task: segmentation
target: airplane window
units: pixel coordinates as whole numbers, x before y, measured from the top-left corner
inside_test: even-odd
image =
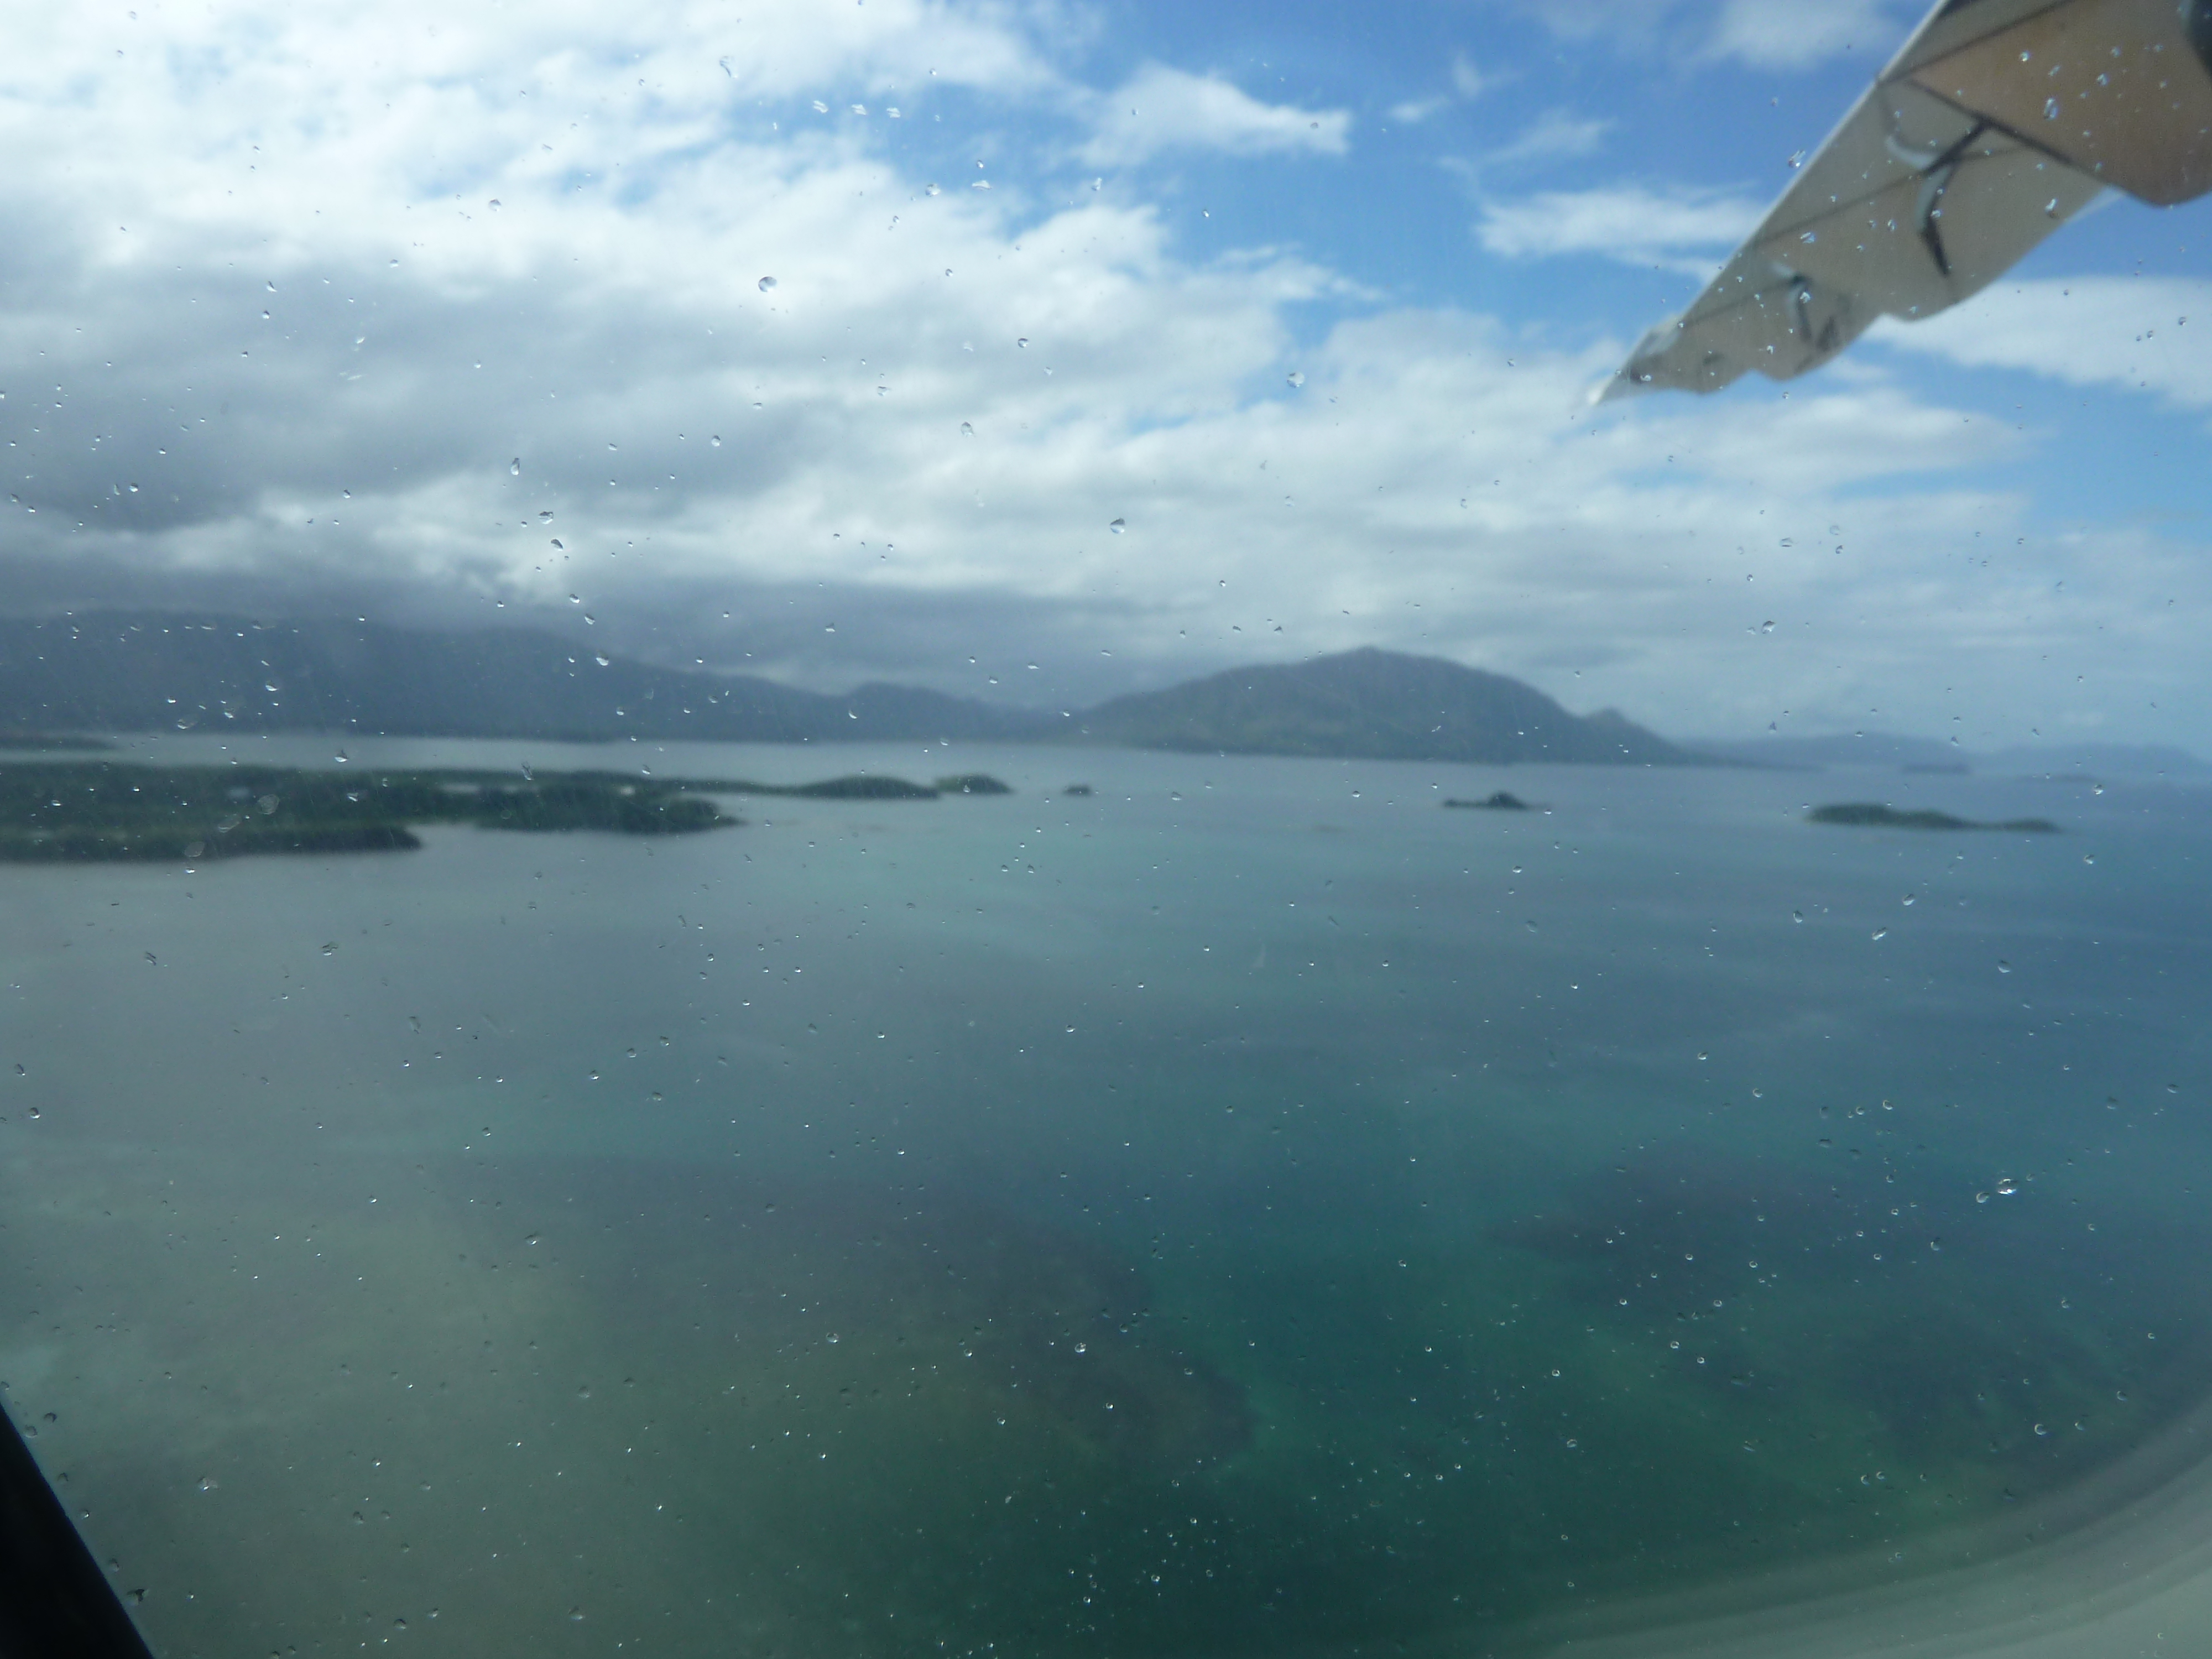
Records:
[[[139,3],[8,17],[0,589],[0,1647],[13,1651],[967,1655],[2141,1653],[2203,1647],[2208,1610],[2212,912],[2205,432],[2212,413],[2212,5],[2202,0],[1771,3],[1052,6],[933,0],[532,8]]]

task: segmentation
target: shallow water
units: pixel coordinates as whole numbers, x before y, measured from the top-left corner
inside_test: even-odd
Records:
[[[173,867],[0,870],[8,1006],[0,1377],[158,1648],[181,1655],[431,1640],[462,1651],[1225,1652],[1399,1645],[1501,1651],[1659,1593],[1759,1583],[1877,1588],[2040,1547],[2183,1469],[2212,1346],[2198,1172],[2207,1146],[2205,793],[1887,774],[1475,768],[978,748],[789,749],[354,741],[345,763],[598,765],[797,781],[850,769],[995,772],[1019,793],[926,802],[738,801],[745,828],[676,841],[427,829],[421,853]],[[1807,825],[1807,805],[1849,799],[2060,822],[2062,835],[1933,834]],[[326,743],[181,739],[150,753],[324,763]],[[1526,814],[1440,811],[1502,787],[1543,808]]]

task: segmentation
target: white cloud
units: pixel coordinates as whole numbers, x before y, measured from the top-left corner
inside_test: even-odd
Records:
[[[1563,347],[1461,310],[1395,308],[1358,295],[1319,257],[1257,247],[1188,255],[1158,210],[1125,191],[1042,210],[1018,172],[989,191],[927,191],[930,168],[883,136],[937,112],[927,71],[958,49],[1006,74],[986,116],[1042,150],[1066,130],[1016,125],[1068,105],[1068,82],[1002,12],[871,0],[868,18],[748,8],[744,24],[641,4],[529,15],[511,34],[477,33],[477,14],[337,6],[89,25],[64,8],[0,14],[0,63],[39,66],[0,90],[9,307],[0,316],[0,410],[14,466],[2,583],[34,569],[50,594],[104,561],[143,594],[218,579],[306,609],[368,585],[469,617],[597,618],[601,639],[652,621],[692,653],[836,685],[890,672],[978,693],[1010,661],[1042,663],[1031,696],[1372,641],[1461,656],[1678,730],[1741,726],[1778,699],[1804,713],[1973,686],[1995,720],[2038,712],[2013,663],[2073,628],[2069,665],[2123,684],[2187,656],[2168,636],[2212,617],[2212,565],[2121,527],[2074,547],[2036,544],[2021,501],[1959,478],[2031,441],[1865,374],[1827,375],[1784,404],[1739,395],[1585,414],[1577,394],[1619,361],[1619,342]],[[1495,253],[1663,259],[1724,250],[1757,210],[1733,197],[1620,186],[1488,204],[1481,233]],[[1262,106],[1224,83],[1154,70],[1176,142],[1300,155],[1342,148],[1349,121]],[[2032,538],[2002,578],[1959,556],[1977,534]],[[1369,307],[1315,337],[1316,299]],[[2069,576],[2065,614],[2050,603],[2051,570]]]
[[[1427,99],[1405,101],[1391,106],[1388,112],[1393,121],[1407,125],[1419,125],[1450,106],[1451,100],[1441,97],[1432,97]]]
[[[1547,111],[1516,137],[1480,157],[1479,166],[1492,167],[1553,161],[1589,156],[1601,149],[1615,124],[1606,118],[1578,116],[1566,110]]]
[[[1629,264],[1705,272],[1755,227],[1765,209],[1747,198],[1717,191],[1677,188],[1662,191],[1631,184],[1576,191],[1545,191],[1515,199],[1486,201],[1475,233],[1485,249],[1504,257],[1519,258],[1593,254]]]
[[[1879,64],[1902,45],[1906,22],[1894,15],[1887,0],[1824,0],[1818,5],[1795,4],[1792,0],[1723,0],[1707,49],[1710,56],[1734,58],[1761,70],[1801,70],[1852,50],[1867,54],[1871,64]]]
[[[1469,100],[1476,99],[1501,83],[1506,77],[1501,75],[1486,74],[1462,52],[1455,54],[1451,69],[1453,87],[1461,98]]]
[[[1210,149],[1242,156],[1306,153],[1338,155],[1347,149],[1351,118],[1346,110],[1316,110],[1263,103],[1219,76],[1194,75],[1157,64],[1146,64],[1119,91],[1099,99],[1095,134],[1079,152],[1086,166],[1104,167],[1135,164],[1164,151],[1181,149]]]
[[[1845,54],[1858,55],[1871,70],[1893,53],[1926,6],[1890,0],[1823,0],[1810,5],[1793,0],[1585,0],[1566,6],[1547,0],[1504,0],[1565,42],[1603,47],[1647,69],[1655,58],[1684,66],[1727,58],[1764,70],[1802,70]]]
[[[1969,302],[1914,324],[1884,319],[1869,336],[1892,346],[1942,357],[1960,365],[2022,370],[2075,386],[2103,386],[2149,392],[2179,408],[2212,410],[2212,281],[2175,277],[2088,276],[2005,283],[1988,289]]]

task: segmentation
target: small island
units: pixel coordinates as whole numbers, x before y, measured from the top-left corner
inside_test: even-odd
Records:
[[[1500,790],[1480,800],[1447,799],[1441,804],[1448,809],[1523,811],[1533,810],[1530,805],[1507,791]]]
[[[1066,797],[1091,797],[1094,792],[1092,787],[1086,783],[1073,783],[1066,787],[1060,793]]]
[[[1812,809],[1806,814],[1809,823],[1856,827],[1898,828],[1929,831],[1960,831],[1988,830],[2039,834],[2059,834],[2059,826],[2046,818],[2033,817],[1990,822],[1964,819],[1944,812],[1924,809],[1903,812],[1885,804],[1847,803],[1824,805]]]
[[[935,789],[941,793],[975,795],[1006,795],[1014,793],[1009,785],[987,774],[975,773],[940,777],[935,780]]]

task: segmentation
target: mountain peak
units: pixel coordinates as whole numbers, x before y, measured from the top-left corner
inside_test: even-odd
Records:
[[[1585,720],[1519,680],[1448,660],[1368,646],[1288,665],[1260,665],[1226,671],[1163,690],[1118,697],[1089,712],[1083,726],[1093,740],[1187,750],[1443,760],[1492,764],[1542,761],[1642,764],[1691,764],[1695,758],[1613,711]]]

